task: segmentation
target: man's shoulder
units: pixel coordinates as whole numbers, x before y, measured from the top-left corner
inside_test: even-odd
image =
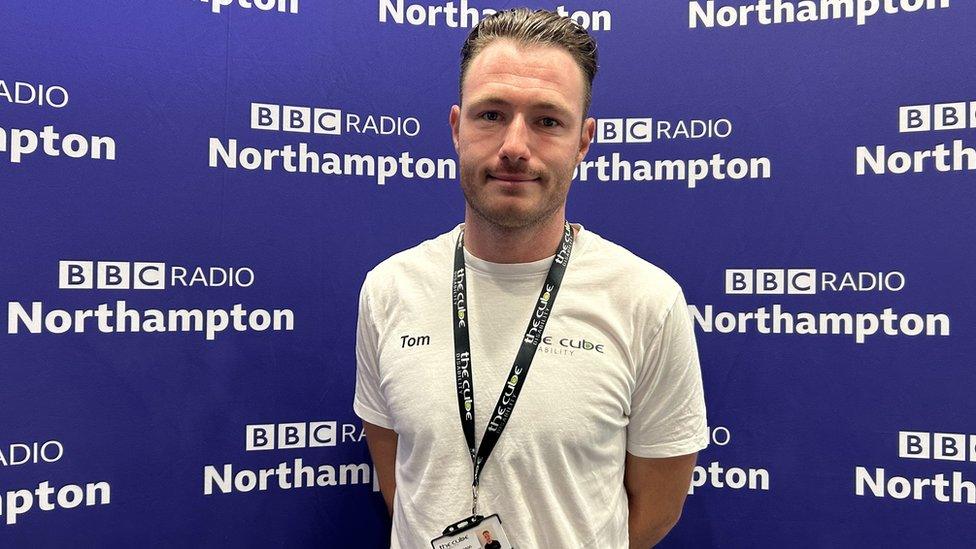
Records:
[[[678,282],[664,269],[626,248],[595,233],[591,232],[586,252],[587,262],[592,270],[596,272],[599,279],[612,283],[611,287],[616,291],[626,293],[638,298],[649,299],[668,307],[682,290]]]
[[[368,272],[363,286],[379,288],[390,288],[408,281],[427,278],[432,274],[443,272],[444,276],[448,277],[454,242],[458,227],[449,231],[425,240],[414,246],[396,253],[381,262]]]

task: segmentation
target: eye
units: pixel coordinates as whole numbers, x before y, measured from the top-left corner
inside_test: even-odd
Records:
[[[546,117],[541,120],[541,124],[545,127],[550,128],[555,128],[561,125],[559,121],[553,118]]]
[[[492,121],[492,122],[500,120],[500,114],[496,111],[487,111],[480,114],[479,117],[487,121]]]

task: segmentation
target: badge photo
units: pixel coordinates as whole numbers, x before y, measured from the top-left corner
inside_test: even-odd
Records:
[[[503,528],[498,514],[485,517],[471,517],[447,528],[444,535],[431,541],[432,549],[514,549]]]

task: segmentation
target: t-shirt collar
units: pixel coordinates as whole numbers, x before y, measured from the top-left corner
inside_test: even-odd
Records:
[[[517,277],[532,276],[547,273],[553,260],[554,254],[539,260],[523,263],[497,263],[484,260],[475,256],[465,248],[464,252],[466,268],[496,276],[509,277]],[[580,249],[580,244],[589,238],[584,235],[585,229],[580,223],[570,223],[578,229],[574,244],[574,257]],[[464,224],[462,223],[456,226],[453,232],[455,242],[457,236]]]

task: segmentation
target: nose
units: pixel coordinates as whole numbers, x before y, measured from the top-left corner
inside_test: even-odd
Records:
[[[517,114],[505,129],[504,139],[499,150],[499,157],[504,160],[514,163],[528,161],[530,156],[529,141],[529,129],[523,116]]]

